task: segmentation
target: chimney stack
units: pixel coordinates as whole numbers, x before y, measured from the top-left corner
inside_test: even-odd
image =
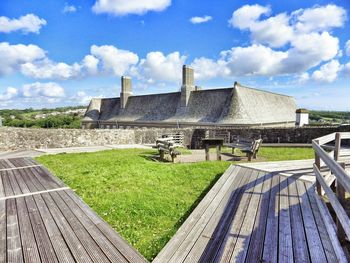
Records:
[[[188,103],[191,92],[195,90],[194,81],[194,70],[188,66],[186,65],[184,65],[182,71],[182,78],[181,97],[181,107],[187,107],[188,105]]]
[[[121,109],[123,109],[125,108],[129,97],[132,96],[132,81],[130,77],[122,76],[121,79],[121,86],[120,101],[120,105]]]

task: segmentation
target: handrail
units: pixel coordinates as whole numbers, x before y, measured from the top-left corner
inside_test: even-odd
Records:
[[[345,169],[345,163],[340,164],[338,161],[341,154],[341,139],[350,139],[350,133],[348,132],[343,133],[337,132],[312,140],[312,146],[315,152],[315,163],[313,167],[316,178],[316,182],[317,194],[323,195],[322,188],[327,196],[337,216],[337,230],[340,241],[345,241],[345,235],[350,241],[350,221],[344,208],[343,208],[345,201],[345,191],[350,192],[350,174]],[[320,173],[321,167],[321,161],[329,168],[332,176],[331,181],[326,180],[324,176]],[[321,146],[324,145],[332,141],[335,141],[335,146],[330,148],[335,150],[330,153],[332,154],[326,152]],[[336,182],[336,195],[330,187],[331,183],[335,180]]]

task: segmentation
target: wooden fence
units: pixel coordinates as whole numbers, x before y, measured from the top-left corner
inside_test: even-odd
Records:
[[[350,132],[338,133],[334,133],[318,138],[312,141],[313,148],[315,152],[315,157],[314,170],[316,177],[316,185],[317,193],[321,196],[325,194],[333,208],[337,218],[337,231],[339,240],[343,243],[346,239],[350,240],[350,220],[345,209],[345,192],[350,193],[350,175],[345,168],[345,160],[349,157],[350,153],[349,149],[342,147],[342,140],[350,139]],[[335,182],[335,190],[332,189],[331,185]],[[330,172],[325,174],[325,170]]]

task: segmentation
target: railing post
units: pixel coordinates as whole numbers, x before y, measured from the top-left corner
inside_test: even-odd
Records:
[[[319,155],[318,157],[316,150],[315,152],[315,164],[320,171],[321,171],[321,161]],[[320,184],[317,179],[316,182],[316,190],[318,195],[322,196],[322,189]],[[314,140],[315,143],[319,144],[319,140]]]
[[[334,160],[337,161],[338,161],[340,153],[341,141],[341,133],[337,132],[335,135],[335,143],[334,156]]]
[[[346,204],[345,193],[345,189],[337,179],[336,182],[336,194],[339,201],[345,210]],[[337,229],[337,233],[340,243],[343,244],[346,240],[346,235],[344,230],[338,218],[336,220]],[[343,167],[341,168],[345,169],[345,163],[338,163]]]

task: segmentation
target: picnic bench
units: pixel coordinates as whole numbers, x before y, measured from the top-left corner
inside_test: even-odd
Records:
[[[175,149],[181,145],[179,145],[175,143],[172,137],[162,137],[164,138],[159,138],[156,140],[156,144],[155,148],[157,148],[159,152],[160,158],[160,160],[165,160],[165,154],[169,154],[171,157],[172,162],[174,163],[178,155],[181,155],[181,152]]]
[[[232,153],[233,155],[236,148],[240,149],[244,154],[245,152],[248,158],[248,161],[251,161],[252,158],[256,159],[257,155],[257,154],[262,143],[262,139],[259,139],[257,140],[250,141],[246,140],[242,140],[224,144],[225,148],[226,147],[232,148]]]
[[[209,148],[216,148],[217,154],[217,160],[220,161],[221,161],[221,147],[223,144],[224,139],[222,138],[204,138],[203,140],[202,138],[203,145],[204,143],[205,155],[206,161],[209,161]]]

